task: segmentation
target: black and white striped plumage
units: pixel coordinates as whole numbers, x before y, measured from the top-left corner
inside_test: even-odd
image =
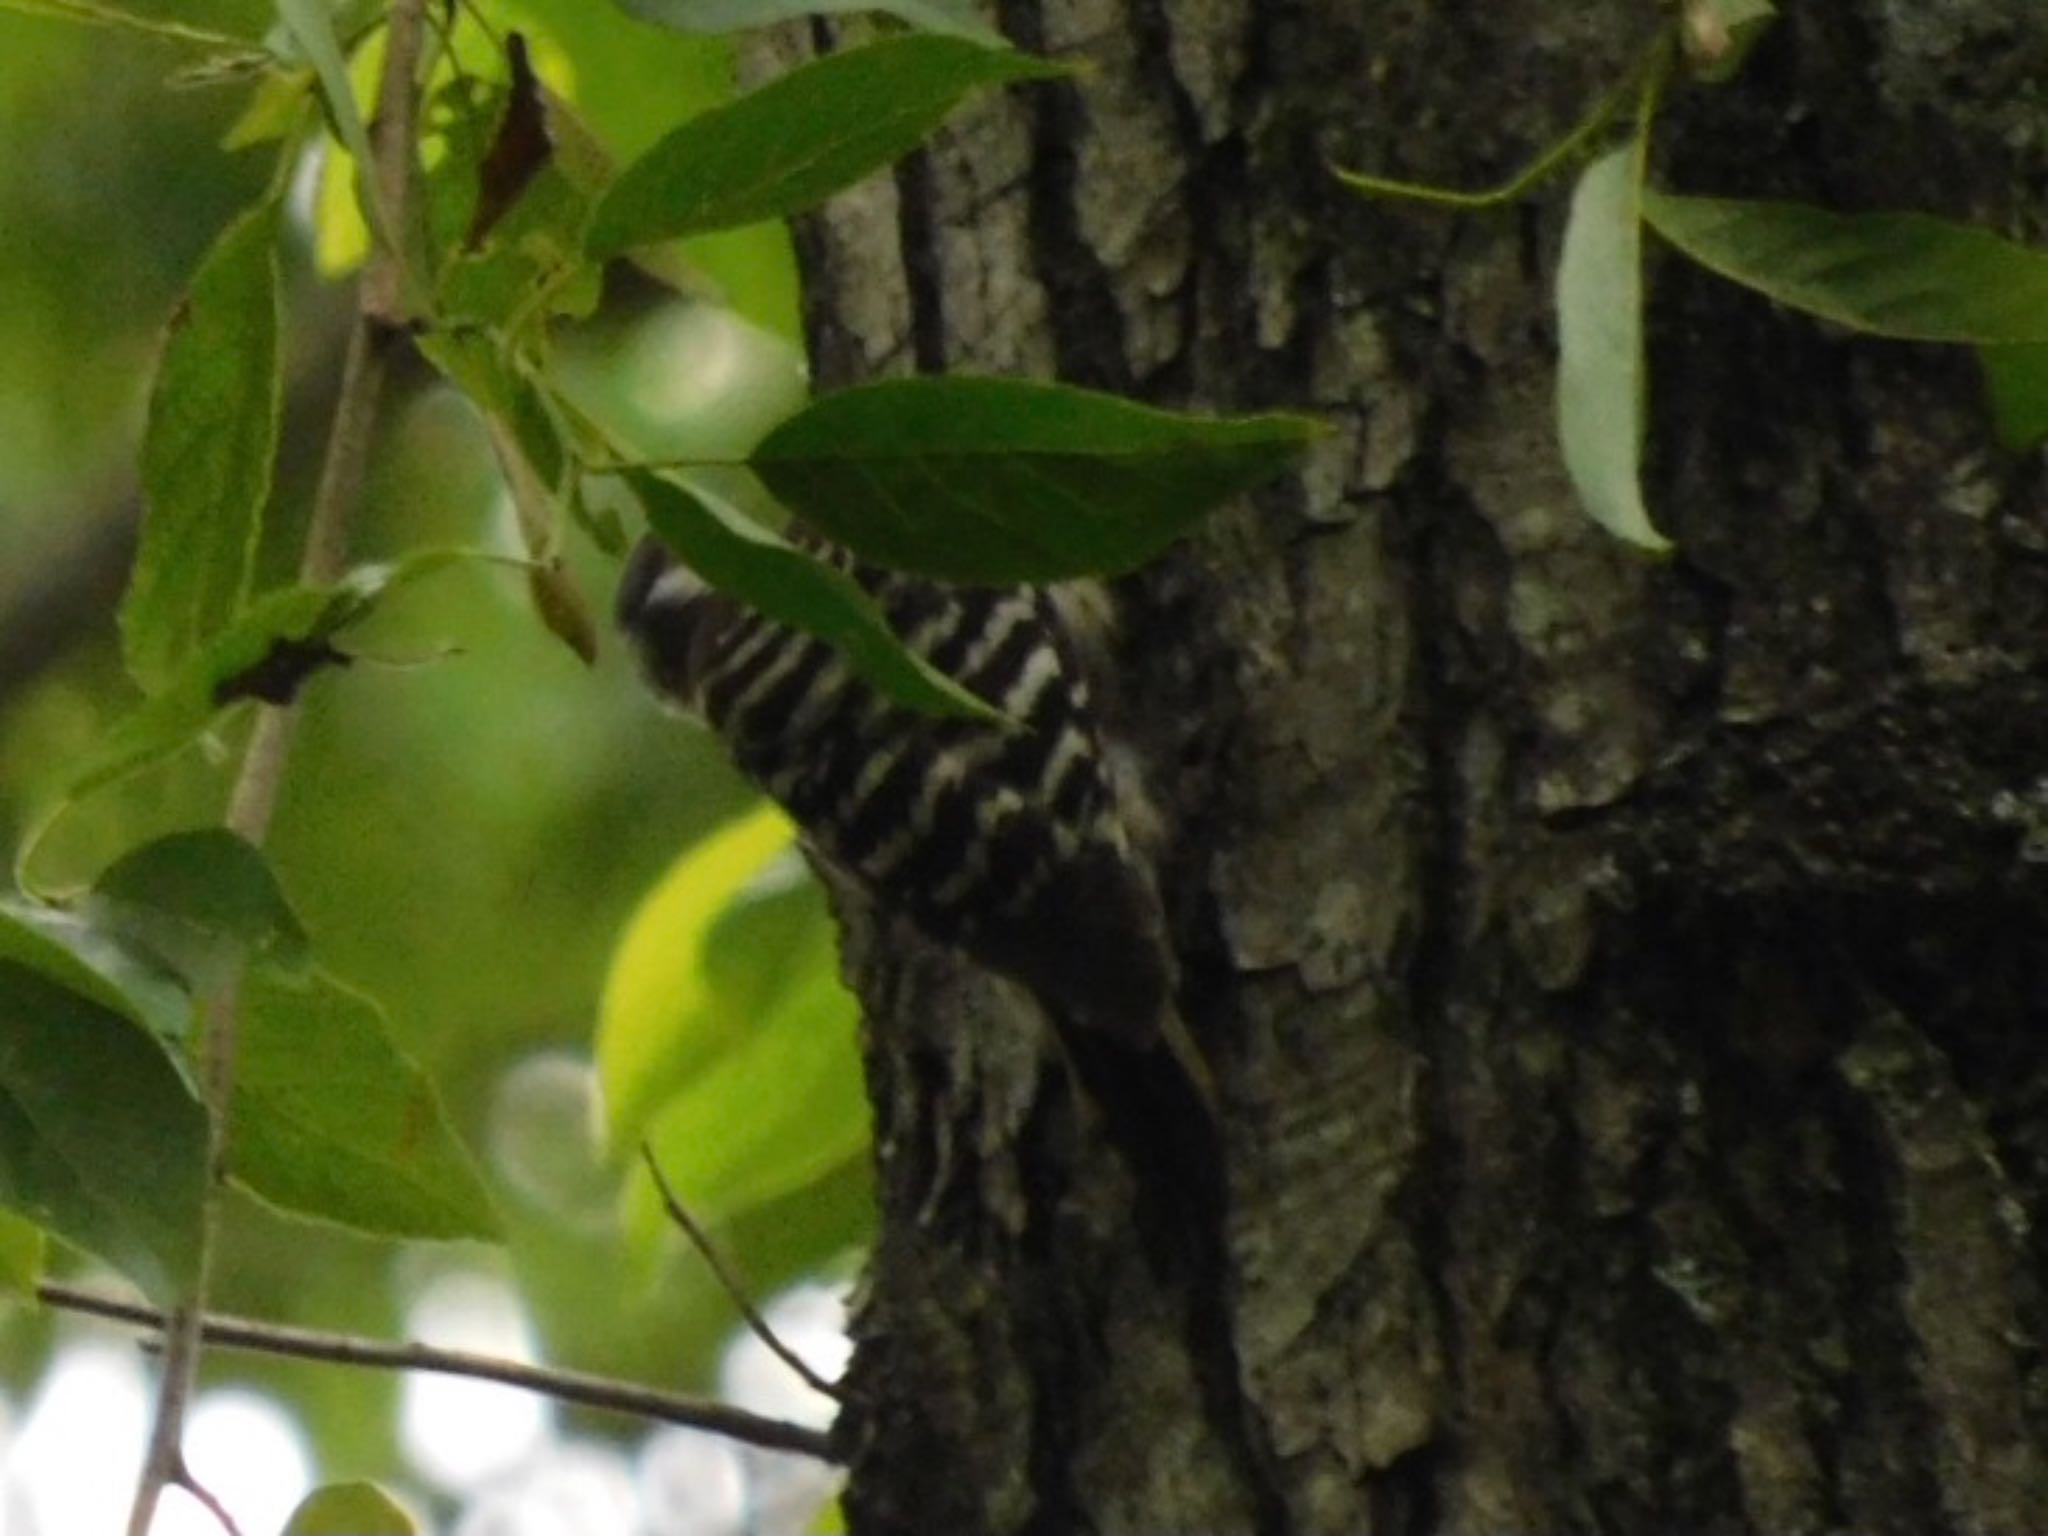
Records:
[[[650,537],[632,555],[619,590],[618,614],[658,692],[718,731],[739,767],[793,816],[814,856],[832,872],[987,968],[1026,984],[1059,1025],[1105,1032],[1142,1051],[1166,1044],[1206,1096],[1207,1083],[1172,1009],[1173,967],[1156,892],[1132,848],[1130,792],[1110,773],[1066,614],[1046,590],[953,587],[864,567],[838,548],[805,539],[811,552],[859,581],[909,648],[1008,715],[1016,725],[928,716],[889,701],[863,682],[829,644],[763,617],[709,588]]]

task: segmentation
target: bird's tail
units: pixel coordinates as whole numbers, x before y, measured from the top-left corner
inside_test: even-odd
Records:
[[[1190,1264],[1200,1272],[1214,1267],[1228,1214],[1228,1188],[1220,1108],[1213,1075],[1177,1012],[1168,1010],[1152,1039],[1141,1043],[1122,1033],[1054,1020],[1055,1030],[1081,1098],[1135,1183],[1137,1221],[1146,1249],[1175,1267]]]

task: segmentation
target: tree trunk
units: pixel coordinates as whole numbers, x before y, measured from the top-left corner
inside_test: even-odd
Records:
[[[1848,338],[1668,258],[1656,267],[1648,501],[1678,552],[1658,563],[1608,539],[1578,512],[1554,448],[1550,293],[1568,185],[1512,210],[1466,216],[1350,199],[1328,162],[1470,188],[1498,182],[1583,117],[1667,16],[1634,0],[1409,4],[1003,0],[1000,21],[1021,46],[1091,62],[1071,83],[1017,90],[962,115],[933,147],[801,231],[818,384],[938,368],[1054,376],[1176,405],[1312,409],[1338,428],[1293,483],[1223,513],[1173,558],[1122,585],[1126,713],[1172,823],[1165,869],[1191,1016],[1222,1082],[1232,1198],[1225,1263],[1177,1265],[1144,1250],[1125,1170],[1073,1098],[1029,1006],[899,931],[849,933],[849,966],[868,1004],[882,1210],[845,1417],[855,1532],[1533,1536],[1586,1532],[2040,1536],[2048,1527],[2041,1274],[2048,1259],[2048,507],[2040,462],[1998,456],[1967,353]],[[2023,0],[1795,0],[1733,86],[1678,93],[1658,124],[1658,177],[1680,190],[1931,210],[2038,237],[2048,18]]]

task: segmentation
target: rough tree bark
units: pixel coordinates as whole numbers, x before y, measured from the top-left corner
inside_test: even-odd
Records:
[[[1180,405],[1312,408],[1341,429],[1292,485],[1231,510],[1165,564],[1125,584],[1127,709],[1174,826],[1166,872],[1194,1017],[1224,1084],[1234,1202],[1225,1275],[1177,1271],[1140,1251],[1126,1177],[1072,1105],[1028,1008],[900,933],[853,934],[849,962],[869,1004],[882,1214],[845,1418],[855,1532],[1498,1536],[1642,1531],[2037,1536],[2048,1529],[2048,1372],[2041,1355],[2048,1204],[2048,493],[2041,466],[1993,450],[1968,356],[1837,335],[1671,261],[1658,270],[1649,497],[1678,554],[1657,564],[1609,541],[1577,512],[1553,447],[1550,289],[1566,189],[1522,211],[1463,217],[1350,201],[1325,176],[1326,159],[1454,185],[1489,185],[1566,129],[1619,74],[1661,14],[1637,2],[1002,0],[1001,24],[1023,46],[1091,61],[1086,76],[990,102],[872,191],[842,200],[801,232],[819,384],[940,367],[1050,375]],[[1838,208],[1917,206],[2041,235],[2048,14],[2025,0],[1785,0],[1786,17],[1733,87],[1673,102],[1660,131],[1660,174],[1686,191],[1796,196]],[[1235,1319],[1228,1394],[1215,1391],[1218,1340],[1191,1326],[1212,1283]],[[774,45],[780,62],[834,42],[824,28]]]

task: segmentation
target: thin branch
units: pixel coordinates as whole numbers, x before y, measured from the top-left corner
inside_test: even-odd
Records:
[[[821,1376],[777,1335],[752,1302],[703,1229],[667,1181],[649,1145],[642,1142],[641,1153],[668,1214],[701,1257],[752,1333],[779,1359],[815,1391],[836,1402],[844,1399],[839,1385]]]
[[[747,1412],[729,1405],[586,1374],[527,1365],[493,1357],[413,1343],[399,1344],[220,1315],[203,1316],[201,1331],[206,1343],[222,1348],[373,1369],[421,1372],[494,1382],[538,1393],[561,1401],[704,1431],[755,1446],[838,1464],[844,1459],[824,1431]],[[164,1329],[167,1317],[156,1309],[47,1280],[38,1285],[38,1298],[52,1307],[144,1328]]]
[[[204,1507],[229,1536],[242,1536],[241,1529],[223,1503],[208,1489],[195,1478],[181,1459],[171,1479],[172,1485],[181,1488]]]
[[[232,1043],[235,1003],[232,996],[224,996],[209,1004],[205,1034],[209,1122],[208,1155],[209,1195],[202,1209],[191,1300],[172,1312],[163,1330],[163,1353],[151,1433],[129,1521],[128,1536],[148,1536],[164,1489],[185,1481],[182,1450],[184,1421],[196,1380],[201,1345],[200,1312],[211,1281],[218,1224],[217,1203],[210,1191],[217,1186],[225,1145],[226,1096],[213,1097],[221,1056],[215,1040],[223,1035]]]
[[[307,584],[331,583],[344,569],[348,529],[361,499],[371,440],[388,368],[389,343],[405,283],[405,254],[397,248],[374,250],[363,275],[325,460],[310,516],[300,573]],[[128,1536],[147,1536],[164,1489],[179,1477],[186,1410],[193,1392],[217,1244],[218,1200],[210,1193],[202,1216],[191,1296],[164,1324],[164,1354],[150,1440],[129,1521]],[[425,0],[393,0],[388,20],[385,60],[373,133],[375,201],[392,215],[391,240],[403,240],[410,203]],[[274,811],[289,753],[295,710],[285,707],[264,710],[247,747],[226,818],[227,826],[252,843],[262,843]],[[203,1045],[203,1073],[208,1107],[210,1192],[222,1185],[237,1049],[237,999],[231,989],[209,1007]]]
[[[1647,79],[1655,79],[1666,54],[1666,39],[1662,35],[1646,54],[1635,61],[1619,83],[1599,101],[1588,116],[1505,181],[1489,189],[1468,191],[1382,177],[1332,164],[1329,169],[1340,182],[1364,195],[1464,210],[1484,210],[1515,201],[1581,152],[1588,143],[1611,123],[1632,99],[1638,99]]]
[[[243,55],[260,52],[250,39],[174,21],[135,15],[110,5],[97,4],[92,0],[38,0],[37,4],[27,5],[0,0],[0,10],[19,11],[32,15],[56,14],[67,19]]]

